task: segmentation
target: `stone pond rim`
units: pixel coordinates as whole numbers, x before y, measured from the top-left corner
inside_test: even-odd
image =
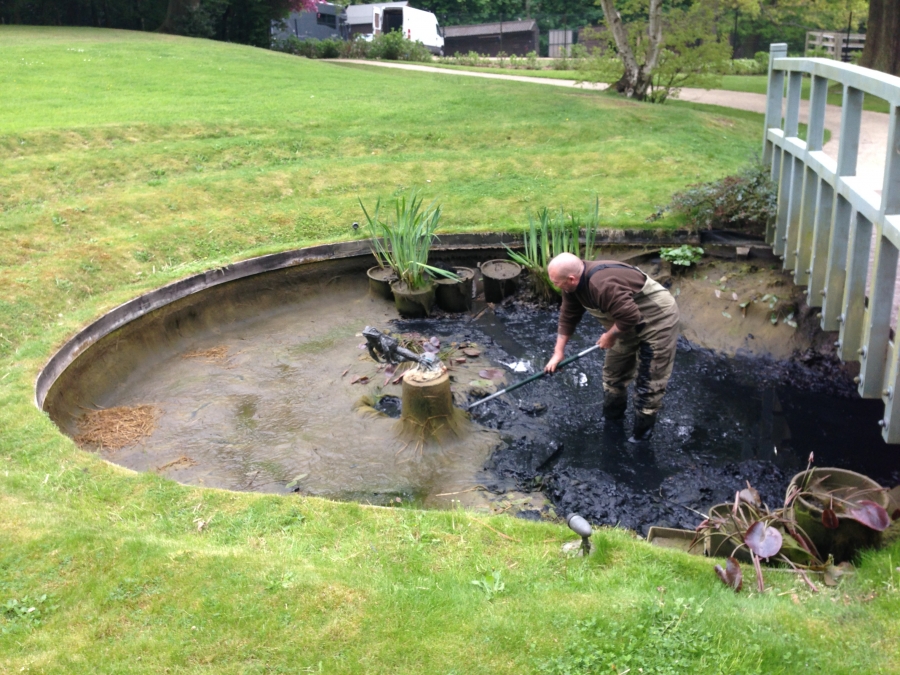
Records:
[[[138,296],[114,308],[79,331],[54,353],[38,374],[35,383],[35,405],[43,411],[49,391],[65,370],[94,344],[136,319],[208,289],[249,277],[315,263],[366,258],[374,262],[368,240],[355,240],[301,248],[247,259],[210,269],[176,281]],[[431,249],[437,258],[460,253],[491,259],[505,253],[505,246],[519,250],[522,246],[521,238],[509,233],[442,234],[440,243]],[[597,230],[597,244],[646,247],[702,243],[705,235],[686,230],[608,229]],[[760,257],[771,258],[771,248],[758,244],[754,249]],[[734,244],[729,242],[724,252],[734,251]]]

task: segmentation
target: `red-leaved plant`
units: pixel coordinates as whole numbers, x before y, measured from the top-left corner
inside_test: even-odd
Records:
[[[808,569],[823,572],[825,585],[835,585],[839,577],[853,570],[851,563],[835,565],[831,556],[824,560],[811,540],[796,521],[792,506],[799,497],[822,503],[822,525],[830,530],[839,527],[838,513],[843,514],[873,530],[884,531],[890,524],[891,518],[882,506],[864,497],[867,490],[859,488],[825,491],[821,485],[829,476],[825,475],[811,479],[805,486],[791,486],[782,508],[771,510],[762,503],[759,493],[747,483],[747,488],[736,492],[733,507],[727,515],[711,514],[696,529],[696,542],[715,533],[723,536],[735,546],[727,560],[726,568],[715,565],[715,572],[723,582],[737,592],[742,588],[743,577],[739,562],[734,556],[742,548],[747,549],[756,572],[757,588],[761,592],[765,589],[761,563],[767,561],[783,562],[800,575],[813,592],[818,590],[807,574]],[[807,475],[814,459],[811,452],[807,469]]]

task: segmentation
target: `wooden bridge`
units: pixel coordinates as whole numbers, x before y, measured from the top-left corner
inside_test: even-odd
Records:
[[[767,231],[767,240],[784,262],[784,269],[794,273],[794,283],[807,286],[808,305],[822,308],[822,329],[839,332],[838,351],[841,360],[860,360],[859,393],[864,398],[882,398],[885,406],[881,432],[886,443],[900,443],[900,386],[898,368],[898,346],[891,317],[898,277],[898,251],[900,247],[900,78],[823,58],[787,58],[787,44],[771,44],[763,155],[778,186],[778,215]],[[879,186],[856,176],[863,101],[865,94],[887,100],[890,111],[883,180]],[[824,119],[829,86],[838,83],[843,92],[839,146],[836,162],[822,151],[825,131]],[[800,136],[799,114],[803,77],[812,78],[806,140]],[[869,262],[874,239],[874,258]]]

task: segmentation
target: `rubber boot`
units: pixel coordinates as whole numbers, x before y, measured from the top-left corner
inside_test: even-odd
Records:
[[[628,400],[627,395],[617,395],[606,392],[604,395],[603,410],[603,416],[605,420],[613,421],[620,420],[624,418]]]
[[[632,437],[628,438],[630,443],[638,443],[649,440],[652,435],[653,429],[657,419],[657,414],[648,415],[640,411],[636,411]]]

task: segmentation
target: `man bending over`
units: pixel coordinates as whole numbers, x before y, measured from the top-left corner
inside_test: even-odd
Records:
[[[565,346],[586,311],[596,317],[606,329],[596,343],[607,352],[603,369],[604,417],[608,420],[623,419],[627,405],[627,386],[635,379],[634,399],[635,419],[631,442],[640,442],[650,438],[673,367],[678,334],[679,312],[673,297],[666,289],[635,267],[615,261],[584,261],[569,253],[562,253],[550,261],[548,271],[551,282],[563,292],[559,318],[557,339],[553,355],[544,368],[545,372],[553,373],[564,358]]]

